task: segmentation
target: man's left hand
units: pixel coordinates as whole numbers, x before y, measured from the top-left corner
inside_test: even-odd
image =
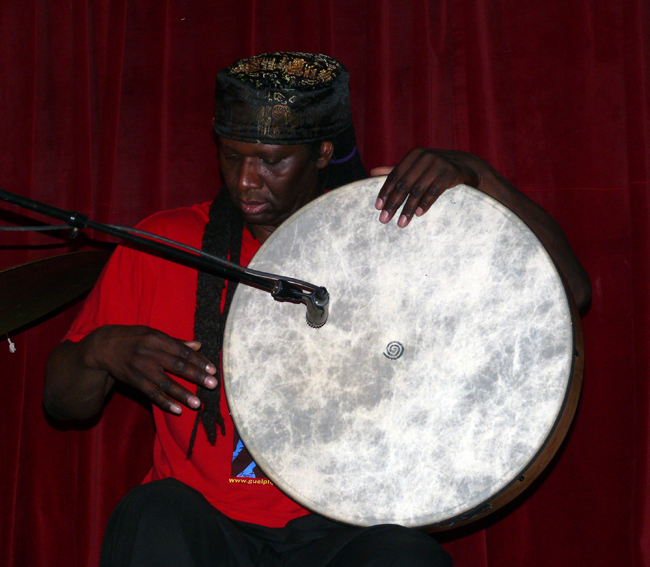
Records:
[[[389,175],[378,195],[375,207],[381,211],[379,220],[383,223],[389,222],[403,203],[404,205],[397,223],[399,227],[406,227],[414,216],[420,216],[426,213],[440,195],[447,189],[462,183],[477,188],[480,181],[479,173],[469,164],[474,156],[457,151],[447,151],[424,148],[412,148],[396,167],[377,167],[370,172],[372,176]]]

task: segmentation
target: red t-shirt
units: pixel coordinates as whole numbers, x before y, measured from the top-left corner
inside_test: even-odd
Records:
[[[217,508],[232,519],[280,528],[291,520],[309,512],[284,495],[252,464],[246,468],[241,465],[241,446],[230,416],[222,384],[221,412],[226,424],[226,437],[218,434],[216,446],[210,445],[202,428],[198,431],[191,460],[186,458],[189,440],[197,413],[185,407],[181,416],[168,414],[154,407],[156,430],[153,456],[154,464],[145,481],[173,477],[198,490]],[[76,342],[98,327],[105,324],[146,325],[183,340],[193,339],[196,298],[197,270],[124,246],[119,245],[65,338]],[[142,229],[197,248],[201,247],[204,228],[208,221],[209,202],[202,205],[154,214],[138,226]],[[246,266],[260,246],[249,231],[244,229],[240,264]],[[196,386],[175,378],[192,392]]]

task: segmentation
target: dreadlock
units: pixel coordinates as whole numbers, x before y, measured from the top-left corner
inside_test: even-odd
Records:
[[[230,305],[237,285],[237,281],[230,281],[227,286],[224,309],[221,309],[221,300],[225,283],[224,279],[207,272],[199,271],[197,281],[197,296],[194,331],[196,340],[200,341],[202,354],[214,362],[218,369],[216,376],[217,384],[213,390],[198,385],[197,394],[202,404],[197,414],[190,440],[187,458],[191,457],[199,423],[202,423],[208,439],[213,446],[216,442],[217,428],[225,435],[225,423],[220,411],[221,383],[221,353],[225,324]],[[241,250],[243,223],[243,218],[239,212],[232,204],[227,190],[222,189],[209,208],[209,221],[205,228],[201,248],[206,252],[222,258],[228,258],[235,263],[239,263]]]

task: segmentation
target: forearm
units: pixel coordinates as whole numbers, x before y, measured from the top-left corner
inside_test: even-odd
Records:
[[[478,158],[474,158],[477,162],[472,164],[479,174],[479,182],[478,189],[493,197],[511,210],[524,221],[542,242],[557,265],[571,291],[581,315],[587,314],[591,299],[591,286],[589,277],[573,251],[562,229],[550,214],[518,190],[487,164]]]
[[[77,343],[66,341],[58,346],[51,354],[47,363],[43,400],[44,406],[48,413],[57,419],[88,419],[97,414],[103,407],[105,398],[114,382],[107,371],[99,366],[93,356],[94,345],[101,333],[101,327]]]

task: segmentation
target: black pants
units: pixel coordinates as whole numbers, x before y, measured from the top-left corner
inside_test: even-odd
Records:
[[[283,528],[271,528],[231,520],[217,510],[197,491],[174,479],[165,479],[140,486],[132,490],[119,504],[109,520],[102,548],[100,567],[155,567],[159,566],[190,567],[299,567],[341,567],[346,566],[389,567],[450,567],[453,561],[429,535],[393,524],[363,528],[346,526],[315,515],[310,515],[291,521]]]

